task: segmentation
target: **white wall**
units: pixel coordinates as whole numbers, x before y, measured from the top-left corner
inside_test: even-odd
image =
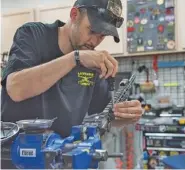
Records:
[[[64,5],[66,6],[71,5],[76,1],[74,0],[1,0],[1,5],[2,13],[10,12],[11,10],[25,8],[34,8],[39,6],[43,6],[44,4],[44,6],[59,5]]]

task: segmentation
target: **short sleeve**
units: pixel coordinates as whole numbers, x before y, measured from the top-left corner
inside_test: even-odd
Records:
[[[108,84],[106,80],[102,79],[99,79],[98,77],[98,81],[97,81],[95,86],[94,89],[93,95],[90,105],[88,112],[89,115],[97,113],[101,113],[110,101],[111,100],[111,96],[109,91],[108,88]]]
[[[9,59],[7,63],[7,65],[4,69],[2,75],[2,79],[1,83],[3,87],[4,86],[6,85],[6,80],[8,75],[14,72],[22,70],[26,68],[32,67],[38,65],[40,61],[40,59],[38,53],[36,38],[35,39],[36,35],[34,29],[29,26],[23,26],[18,29],[17,30],[15,34],[13,39],[13,43],[10,50],[9,55]]]

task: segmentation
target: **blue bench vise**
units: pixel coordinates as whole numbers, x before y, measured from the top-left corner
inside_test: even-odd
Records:
[[[32,128],[25,129],[21,132],[19,128],[21,123],[25,124],[25,120],[24,120],[18,122],[19,126],[15,123],[14,132],[18,129],[18,134],[14,136],[11,140],[9,138],[8,144],[9,150],[5,149],[7,146],[7,142],[2,142],[2,150],[1,152],[3,160],[4,155],[9,155],[9,158],[15,166],[16,168],[21,169],[90,169],[97,169],[100,161],[106,161],[110,157],[122,157],[124,154],[115,154],[109,155],[106,150],[102,150],[102,144],[99,132],[96,126],[85,126],[81,125],[72,127],[71,135],[68,137],[62,139],[61,136],[54,132],[46,129],[45,130]],[[9,126],[7,122],[3,122],[5,130],[7,126]],[[45,120],[39,119],[35,121],[47,121]],[[26,120],[28,122],[34,121],[32,120]],[[5,153],[5,151],[8,152],[10,153]]]

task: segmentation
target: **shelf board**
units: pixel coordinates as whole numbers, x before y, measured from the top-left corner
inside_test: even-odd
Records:
[[[185,53],[185,49],[180,51],[173,50],[175,51],[163,51],[149,52],[135,53],[120,54],[112,54],[112,56],[116,58],[125,57],[135,57],[139,56],[137,57],[142,56],[146,56],[155,55],[170,54],[181,53]]]

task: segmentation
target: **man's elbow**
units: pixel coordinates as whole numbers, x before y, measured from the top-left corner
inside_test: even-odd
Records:
[[[8,86],[7,86],[6,90],[7,88],[7,92],[10,98],[15,102],[19,102],[23,101],[23,97],[22,99],[21,94],[18,89]]]
[[[7,78],[6,88],[7,92],[7,93],[11,99],[15,102],[20,102],[24,100],[22,94],[22,92],[20,86],[16,81],[13,76],[14,75],[9,75]]]

